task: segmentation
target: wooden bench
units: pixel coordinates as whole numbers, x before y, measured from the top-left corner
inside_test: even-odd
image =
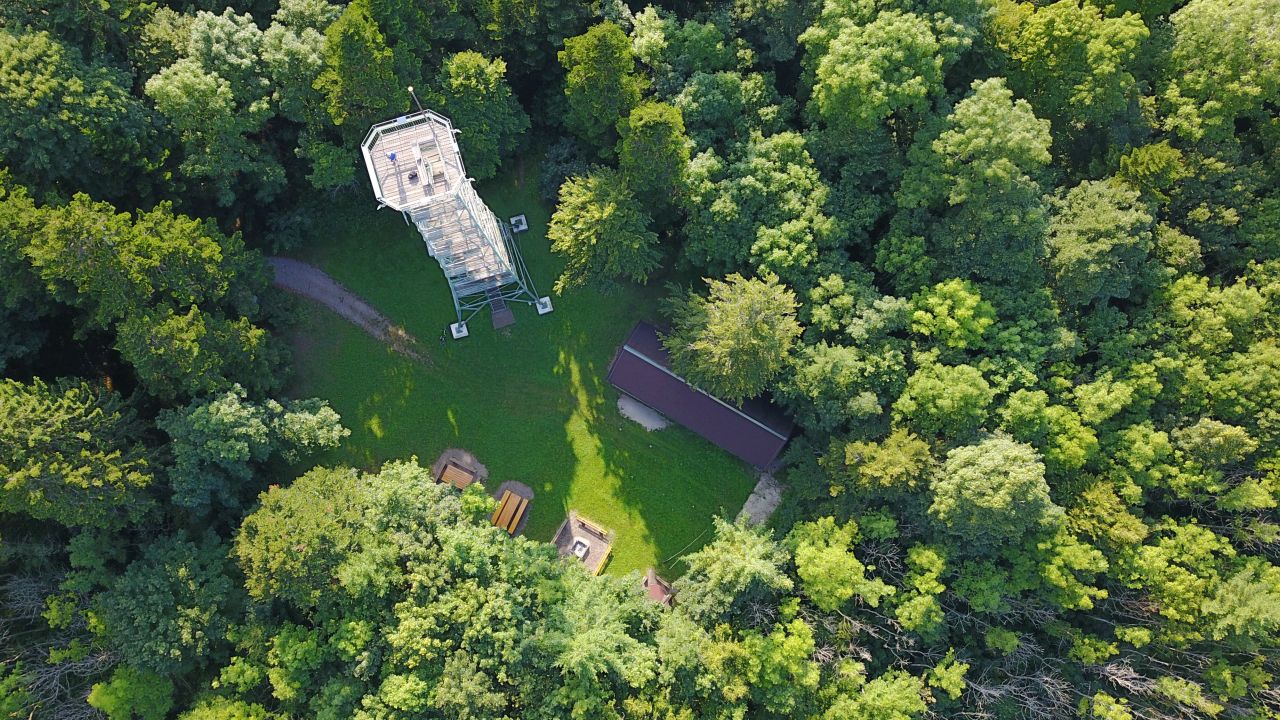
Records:
[[[527,508],[529,502],[527,498],[520,497],[513,513],[508,523],[505,528],[509,534],[514,534],[515,530],[523,516]]]
[[[514,512],[515,506],[513,499],[518,498],[515,494],[509,491],[504,491],[498,506],[495,510],[491,519],[493,525],[504,528],[509,521],[511,516]]]
[[[448,484],[455,488],[460,490],[464,489],[474,482],[476,477],[474,473],[449,461],[446,465],[437,481]]]

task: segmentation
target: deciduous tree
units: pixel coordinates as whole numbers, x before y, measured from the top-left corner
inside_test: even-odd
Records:
[[[708,279],[709,296],[692,293],[672,297],[666,306],[673,325],[672,333],[663,337],[663,343],[669,351],[673,368],[691,383],[731,402],[740,402],[765,390],[786,366],[792,347],[802,330],[795,318],[796,297],[772,275],[749,279],[733,273],[723,281]]]

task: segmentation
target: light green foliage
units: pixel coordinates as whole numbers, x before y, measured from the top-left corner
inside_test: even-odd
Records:
[[[789,404],[798,420],[807,428],[822,431],[833,431],[847,423],[863,427],[875,427],[880,423],[887,400],[900,392],[906,373],[901,353],[892,348],[870,351],[851,345],[829,345],[824,342],[816,345],[801,345],[792,360],[791,372],[782,375],[775,395]]]
[[[827,711],[823,720],[912,720],[922,717],[929,707],[924,699],[925,689],[924,681],[903,671],[893,670],[872,680],[853,696],[842,698]]]
[[[1280,636],[1280,568],[1259,557],[1249,557],[1242,568],[1223,581],[1216,589],[1213,596],[1204,600],[1202,607],[1203,612],[1213,618],[1210,636],[1215,640],[1231,639],[1253,647],[1268,646]]]
[[[265,155],[249,136],[259,132],[274,111],[268,98],[271,82],[261,74],[263,68],[259,56],[264,35],[249,15],[237,15],[229,7],[220,16],[201,10],[190,23],[183,57],[146,81],[146,93],[182,138],[184,154],[182,170],[189,177],[206,184],[221,206],[234,204],[246,178],[258,201],[268,202],[282,190],[285,181],[283,168],[271,155]]]
[[[634,16],[631,34],[633,51],[637,60],[649,69],[655,80],[655,89],[660,96],[668,97],[677,93],[686,81],[696,73],[709,73],[733,70],[737,63],[733,46],[718,25],[691,20],[682,20],[656,6],[650,5]]]
[[[905,429],[897,428],[880,442],[854,441],[844,447],[844,460],[849,472],[860,489],[868,490],[872,489],[910,491],[922,485],[932,469],[934,462],[928,443]]]
[[[152,500],[143,493],[153,481],[150,453],[138,442],[140,426],[134,413],[118,394],[91,386],[88,382],[62,381],[51,386],[36,378],[29,383],[0,379],[0,470],[5,482],[0,488],[0,510],[43,521],[51,520],[69,527],[116,528],[139,521],[152,509]]]
[[[996,320],[995,310],[991,304],[983,300],[977,288],[971,283],[965,280],[954,278],[935,285],[929,289],[916,294],[912,299],[913,310],[911,318],[912,331],[936,341],[948,349],[976,349],[982,346],[984,333]]]
[[[820,682],[820,668],[810,659],[815,648],[813,630],[803,620],[795,619],[785,624],[776,624],[767,635],[754,630],[747,631],[740,642],[728,637],[729,626],[718,626],[716,640],[703,649],[703,658],[715,686],[724,700],[740,708],[756,707],[762,712],[790,715],[804,709]]]
[[[192,709],[179,716],[181,720],[276,720],[279,716],[269,712],[260,705],[217,695],[211,695],[197,701]]]
[[[208,663],[219,650],[227,629],[227,616],[232,584],[224,569],[227,547],[206,539],[198,545],[178,535],[153,541],[140,558],[132,563],[107,592],[97,597],[93,613],[99,625],[97,632],[104,643],[118,652],[139,669],[171,677]]]
[[[1280,4],[1273,0],[1243,0],[1225,3],[1208,0],[1193,0],[1169,17],[1174,28],[1174,41],[1165,76],[1166,83],[1162,96],[1168,114],[1164,121],[1167,128],[1190,140],[1222,141],[1234,136],[1236,118],[1262,116],[1265,102],[1280,92],[1280,39],[1271,31],[1272,19],[1280,13]]]
[[[304,609],[312,608],[327,591],[338,565],[353,545],[360,515],[356,474],[350,470],[317,468],[299,478],[288,488],[272,488],[261,496],[261,507],[243,521],[234,549],[245,577],[245,586],[250,595],[259,600],[278,598]]]
[[[927,680],[929,685],[942,691],[952,700],[959,699],[966,687],[964,677],[971,665],[967,663],[959,662],[955,659],[955,650],[951,649],[940,663],[934,666],[928,673]]]
[[[87,704],[103,712],[109,720],[164,720],[172,706],[173,683],[167,678],[126,665],[118,668],[113,672],[109,681],[94,684],[87,698]]]
[[[567,39],[563,50],[559,52],[559,61],[567,72],[565,94],[568,100],[568,112],[564,122],[578,137],[604,157],[610,157],[617,140],[616,124],[640,103],[646,81],[636,73],[630,42],[623,30],[612,22],[604,21],[593,26],[583,35]]]
[[[341,14],[341,8],[324,0],[282,0],[271,24],[263,31],[259,56],[272,86],[271,97],[280,115],[293,121],[302,122],[315,114],[323,102],[313,83],[325,65],[325,29]]]
[[[1055,293],[1067,304],[1105,303],[1112,298],[1128,298],[1134,288],[1142,286],[1152,242],[1152,217],[1136,190],[1130,189],[1113,179],[1098,181],[1085,181],[1054,199],[1047,243]]]
[[[560,201],[547,231],[552,250],[566,256],[566,264],[555,284],[556,293],[584,285],[606,291],[615,288],[620,281],[644,283],[661,262],[661,251],[656,234],[648,229],[649,216],[632,192],[622,173],[608,168],[597,168],[585,177],[572,177],[560,186]]]
[[[1002,435],[994,435],[977,444],[957,448],[949,452],[943,467],[932,481],[929,514],[957,539],[965,552],[981,555],[999,553],[1010,543],[1018,543],[1028,537],[1054,530],[1060,522],[1063,512],[1049,497],[1049,489],[1044,477],[1044,466],[1034,449]]]
[[[709,294],[705,297],[694,292],[670,299],[666,308],[674,329],[661,339],[670,354],[673,369],[690,383],[726,400],[736,403],[759,394],[769,386],[787,365],[790,352],[802,329],[795,317],[796,299],[794,293],[771,275],[749,279],[735,273],[723,281],[707,279]]]
[[[907,379],[905,389],[893,406],[895,424],[907,427],[928,438],[942,437],[965,439],[979,430],[986,421],[994,393],[980,371],[969,365],[945,365],[930,363],[920,368]]]
[[[349,434],[334,411],[322,400],[289,401],[287,406],[272,399],[260,404],[249,401],[243,388],[237,385],[224,393],[193,402],[183,408],[162,410],[156,424],[170,436],[174,467],[170,474],[176,505],[208,511],[215,500],[224,507],[239,507],[238,492],[251,481],[255,464],[264,462],[276,449],[290,462],[297,462],[308,452],[335,447]]]
[[[815,44],[814,50],[822,49],[822,54],[815,59],[811,56],[806,63],[813,67],[814,85],[808,111],[844,137],[874,131],[888,121],[906,124],[901,133],[927,113],[933,100],[942,94],[942,58],[939,44],[929,23],[917,14],[892,11],[880,12],[869,24],[843,23],[838,33]],[[815,39],[807,32],[800,40]]]
[[[23,180],[42,190],[70,182],[72,187],[92,187],[103,194],[115,196],[127,190],[127,178],[145,166],[152,155],[155,132],[149,112],[130,92],[131,79],[119,70],[86,62],[78,50],[65,45],[46,32],[17,32],[18,25],[0,29],[0,161]]]
[[[599,701],[627,688],[640,688],[653,681],[657,670],[655,649],[642,640],[657,623],[658,606],[639,596],[628,578],[603,578],[596,580],[583,573],[573,572],[566,579],[569,591],[564,610],[564,622],[548,641],[555,656],[553,662],[566,676],[566,693],[575,696],[575,713],[589,713],[594,700],[600,710],[606,704]]]
[[[676,583],[681,595],[680,611],[705,622],[730,617],[748,603],[767,598],[780,591],[791,590],[792,582],[780,567],[787,559],[785,551],[766,532],[715,518],[716,539],[697,552],[684,557],[689,571]]]
[[[822,274],[819,264],[823,252],[839,245],[839,225],[825,212],[828,190],[805,147],[805,140],[797,133],[785,132],[767,137],[753,136],[740,159],[727,163],[713,152],[704,152],[693,159],[689,168],[687,241],[684,252],[694,264],[716,274],[727,273],[751,264],[761,271],[772,272],[797,289],[808,289]]]
[[[1203,636],[1203,630],[1195,626],[1200,619],[1205,598],[1212,597],[1221,581],[1220,569],[1225,562],[1236,555],[1236,551],[1226,539],[1195,523],[1168,526],[1151,544],[1134,549],[1132,558],[1128,563],[1127,580],[1131,586],[1145,588],[1159,604],[1156,612],[1179,627],[1167,629],[1166,634],[1176,641],[1198,640]]]
[[[1162,202],[1169,200],[1168,193],[1177,182],[1185,178],[1189,173],[1184,164],[1183,153],[1169,144],[1167,140],[1132,149],[1120,158],[1119,171],[1116,177],[1127,183],[1147,196]]]
[[[520,138],[529,129],[529,118],[513,95],[505,78],[507,65],[501,58],[490,60],[475,52],[467,51],[454,54],[445,60],[437,78],[443,113],[447,115],[455,127],[462,130],[459,143],[469,176],[477,180],[484,180],[494,176],[500,164],[513,153]]]
[[[947,118],[917,134],[900,187],[895,196],[900,210],[923,213],[929,254],[953,276],[975,275],[998,282],[1024,281],[1035,275],[1035,266],[1042,253],[1042,229],[1045,218],[1040,177],[1050,161],[1049,121],[1037,119],[1026,100],[1015,100],[1001,78],[973,82],[972,93],[958,103]],[[900,234],[912,235],[897,218]]]
[[[1097,720],[1133,720],[1133,715],[1127,709],[1127,701],[1122,698],[1116,698],[1105,692],[1100,691],[1088,698],[1081,698],[1078,713],[1082,717],[1093,718]]]
[[[618,148],[619,166],[627,183],[646,206],[662,209],[674,205],[683,192],[684,176],[690,157],[690,143],[685,131],[684,122],[679,109],[665,103],[647,102],[636,106],[627,117],[618,122],[620,140]]]
[[[832,517],[823,517],[816,521],[797,524],[788,536],[785,543],[792,552],[803,591],[818,608],[825,611],[836,611],[855,595],[869,606],[878,607],[882,597],[894,594],[894,588],[878,579],[866,577],[865,566],[853,555],[853,545],[858,539],[858,527],[852,520],[838,527]]]
[[[1059,134],[1070,136],[1087,126],[1102,127],[1123,115],[1138,93],[1138,83],[1133,74],[1139,52],[1150,34],[1139,16],[1134,14],[1105,17],[1100,6],[1075,0],[1060,0],[1052,4],[1032,9],[1028,4],[1001,15],[1016,18],[1013,22],[997,25],[1000,30],[997,43],[1015,62],[1009,78],[1010,86],[1029,101],[1039,116],[1050,118]]]
[[[1083,424],[1079,415],[1068,407],[1049,403],[1048,395],[1042,391],[1024,389],[1012,393],[1000,413],[1002,420],[1001,427],[1019,441],[1030,444],[1043,454],[1049,475],[1061,475],[1078,470],[1093,458],[1098,449],[1098,439],[1093,429]]]

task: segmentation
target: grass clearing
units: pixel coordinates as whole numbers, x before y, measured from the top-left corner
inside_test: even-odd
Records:
[[[682,573],[676,557],[700,547],[710,539],[712,516],[734,517],[751,491],[755,479],[748,466],[677,425],[652,434],[617,413],[617,392],[603,380],[611,358],[637,318],[655,319],[659,284],[602,295],[585,289],[554,298],[555,312],[540,318],[531,307],[515,304],[516,326],[494,332],[485,310],[470,321],[471,336],[461,341],[438,341],[455,317],[447,286],[435,261],[429,258],[416,231],[391,210],[376,211],[372,197],[366,202],[335,203],[309,245],[294,254],[320,267],[416,336],[433,366],[429,368],[398,355],[328,311],[305,303],[293,339],[295,354],[291,395],[326,397],[353,431],[343,447],[317,460],[372,468],[389,459],[416,455],[425,465],[449,445],[470,449],[490,469],[490,485],[518,479],[536,491],[526,532],[532,538],[548,541],[571,508],[617,532],[609,573],[623,573],[652,565],[670,577]],[[531,229],[516,238],[538,291],[547,295],[562,263],[550,254],[545,235],[548,213],[531,181],[520,184],[512,177],[480,186],[479,193],[500,217],[526,213]]]

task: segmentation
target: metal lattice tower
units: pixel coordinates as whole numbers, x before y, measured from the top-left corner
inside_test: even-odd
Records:
[[[549,298],[538,298],[508,227],[480,199],[466,173],[451,121],[430,109],[374,125],[362,143],[362,154],[379,205],[400,211],[422,236],[430,256],[437,260],[448,282],[458,319],[450,328],[455,339],[468,335],[466,323],[485,306],[491,307],[495,326],[514,322],[506,303],[521,302],[536,306],[540,315],[552,311]]]

